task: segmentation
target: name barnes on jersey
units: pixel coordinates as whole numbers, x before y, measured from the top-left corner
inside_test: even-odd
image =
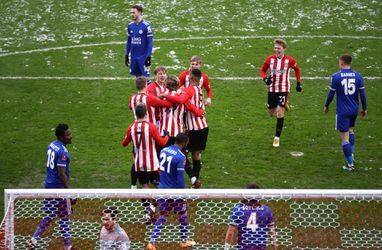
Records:
[[[341,77],[355,77],[355,73],[349,72],[351,73],[347,72],[349,73],[341,73]]]

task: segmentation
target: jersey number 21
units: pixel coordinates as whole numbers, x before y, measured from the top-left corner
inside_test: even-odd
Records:
[[[164,153],[163,152],[160,156],[160,170],[162,171],[166,171],[169,175],[171,167],[171,162],[173,158],[172,156],[168,156]],[[166,163],[167,161],[167,165]]]

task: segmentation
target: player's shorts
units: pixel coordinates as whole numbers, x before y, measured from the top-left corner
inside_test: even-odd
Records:
[[[71,214],[72,212],[71,204],[70,199],[66,198],[65,199],[61,198],[46,198],[48,199],[44,199],[43,206],[43,210],[48,216],[52,218],[57,217],[65,217]]]
[[[272,109],[277,107],[278,106],[285,107],[285,104],[287,100],[288,93],[286,92],[268,92],[268,109]]]
[[[147,172],[143,171],[136,171],[138,178],[140,184],[142,185],[150,183],[156,186],[159,184],[159,175],[158,171],[151,171]]]
[[[181,214],[187,211],[187,204],[185,200],[183,199],[158,199],[158,207],[160,214],[165,214],[167,215],[172,211],[177,214]]]
[[[357,115],[344,116],[342,115],[336,115],[336,129],[340,131],[341,132],[348,132],[350,127],[355,127],[355,123],[356,121]]]
[[[187,146],[187,150],[192,152],[195,151],[201,151],[205,150],[208,136],[208,127],[200,130],[190,130],[188,134],[189,138],[189,142]]]
[[[145,59],[133,59],[132,57],[130,64],[130,74],[133,75],[144,75],[142,76],[150,77],[150,66],[148,67],[145,66]]]

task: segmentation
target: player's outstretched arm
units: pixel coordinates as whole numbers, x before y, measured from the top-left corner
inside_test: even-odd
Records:
[[[162,100],[157,97],[152,95],[148,95],[147,98],[151,106],[156,107],[172,107],[173,105],[173,103],[166,100]]]
[[[167,142],[169,138],[167,135],[166,135],[163,139],[160,135],[158,131],[156,126],[154,124],[150,123],[149,122],[150,126],[149,124],[150,135],[151,134],[158,145],[162,146],[166,145]]]

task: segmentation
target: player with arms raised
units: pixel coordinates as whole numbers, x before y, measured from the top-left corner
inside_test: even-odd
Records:
[[[67,124],[58,124],[55,130],[56,140],[50,143],[47,148],[47,156],[46,167],[47,173],[45,181],[45,188],[70,188],[69,179],[70,181],[70,155],[65,145],[72,143],[72,132]],[[71,244],[71,238],[69,220],[69,216],[72,212],[71,203],[74,200],[58,198],[50,198],[44,200],[44,205],[43,209],[46,215],[40,222],[31,240],[28,241],[28,250],[33,250],[37,249],[37,244],[38,240],[49,227],[52,221],[57,217],[60,218],[58,222],[62,236],[65,250],[74,250]]]
[[[361,75],[351,69],[352,57],[349,55],[342,55],[339,59],[339,63],[340,71],[332,76],[332,80],[324,108],[324,112],[329,112],[329,106],[335,94],[337,99],[336,108],[336,129],[341,133],[343,154],[344,153],[347,164],[342,168],[346,170],[354,171],[354,146],[355,140],[354,129],[359,107],[359,97],[360,97],[362,105],[361,117],[366,117],[367,114],[366,97],[365,89],[363,79]]]
[[[272,246],[273,244],[273,249],[276,249],[276,238],[274,222],[272,211],[268,206],[263,205],[256,199],[243,199],[239,204],[234,207],[230,221],[229,227],[226,234],[225,245],[225,250],[229,250],[234,242],[234,232],[237,227],[238,230],[237,249],[242,250],[266,250],[266,245],[268,233],[269,232]],[[257,184],[251,184],[246,188],[258,188]]]
[[[290,90],[290,68],[294,69],[297,82],[296,89],[297,93],[302,91],[300,75],[301,75],[300,69],[295,59],[288,55],[284,55],[287,45],[286,41],[277,38],[274,42],[274,55],[267,57],[260,71],[261,76],[268,87],[268,111],[270,116],[273,117],[276,113],[277,117],[276,133],[273,142],[273,147],[279,147],[280,143],[280,138],[284,122],[285,111],[285,107],[290,107],[287,105],[288,97]],[[266,72],[269,71],[270,75],[268,77]]]
[[[188,142],[188,136],[184,133],[179,133],[176,137],[175,144],[161,150],[160,155],[160,182],[158,188],[161,189],[175,188],[180,189],[178,188],[185,189],[185,181],[184,177],[186,158],[182,151],[186,146]],[[188,240],[188,223],[187,204],[184,199],[162,199],[158,199],[158,204],[160,216],[156,222],[151,233],[150,241],[146,247],[147,250],[156,250],[156,242],[163,227],[171,211],[173,211],[179,216],[180,238],[179,248],[187,248],[191,247],[196,243],[192,240]]]

